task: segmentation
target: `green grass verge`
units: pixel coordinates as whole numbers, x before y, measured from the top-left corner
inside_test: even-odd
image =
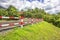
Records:
[[[0,40],[60,40],[60,28],[58,28],[53,25],[43,21],[44,22],[42,22],[35,24],[26,26],[23,28],[16,28],[12,30],[13,31],[6,33],[8,34],[2,35],[0,35]]]

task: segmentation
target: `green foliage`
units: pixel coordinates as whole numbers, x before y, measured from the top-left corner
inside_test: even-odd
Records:
[[[28,12],[24,12],[26,13],[22,14],[24,17],[31,18],[32,17],[32,13]]]
[[[55,23],[56,23],[56,26],[60,27],[60,18],[58,19],[57,19]]]
[[[18,13],[17,9],[13,6],[12,5],[7,8],[9,9],[4,9],[0,8],[0,16],[20,16]]]
[[[56,20],[60,19],[60,18],[59,15],[55,14],[46,14],[44,18],[44,20],[55,25],[55,26],[60,27],[60,21],[59,23],[60,20],[58,21]]]
[[[4,9],[0,9],[0,16],[8,16],[8,11],[7,11]]]
[[[35,24],[26,26],[23,28],[16,28],[12,30],[6,34],[4,35],[0,35],[0,40],[60,40],[60,28],[58,28],[53,25],[46,22],[42,22]]]
[[[17,9],[13,6],[9,6],[9,8],[7,9],[9,16],[18,16]]]
[[[45,12],[45,11],[37,8],[35,9],[28,9],[28,10],[23,13],[25,14],[21,14],[24,16],[29,18],[33,17],[34,18],[42,18],[42,17]]]

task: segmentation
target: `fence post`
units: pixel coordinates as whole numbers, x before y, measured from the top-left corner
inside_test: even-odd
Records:
[[[0,19],[2,19],[2,16],[0,16]]]
[[[0,27],[2,27],[2,24],[0,24]]]
[[[31,23],[33,26],[33,18],[31,18]]]
[[[24,22],[23,21],[24,17],[22,15],[20,18],[20,23],[19,23],[21,27],[22,28],[23,28]]]

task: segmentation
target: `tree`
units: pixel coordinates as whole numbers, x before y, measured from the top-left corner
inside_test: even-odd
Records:
[[[14,6],[10,5],[8,9],[7,9],[9,16],[18,16],[17,10]]]
[[[0,9],[0,16],[8,16],[8,11],[5,9]]]

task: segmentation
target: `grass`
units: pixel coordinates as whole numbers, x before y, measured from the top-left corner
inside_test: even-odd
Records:
[[[28,25],[23,28],[16,28],[4,35],[0,35],[0,40],[60,40],[60,28],[58,28],[51,24],[43,21],[44,22],[41,22],[36,24],[30,25]]]

